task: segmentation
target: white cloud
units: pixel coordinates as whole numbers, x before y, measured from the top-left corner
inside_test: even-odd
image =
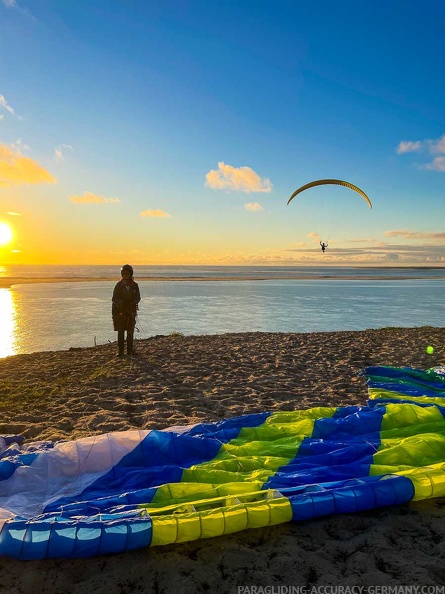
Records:
[[[263,210],[263,207],[257,202],[250,202],[245,204],[245,208],[247,211],[254,212],[258,212]]]
[[[330,256],[330,262],[357,264],[381,264],[393,262],[402,265],[409,264],[413,265],[417,264],[420,265],[435,262],[440,262],[445,261],[445,245],[442,243],[438,245],[421,245],[403,244],[360,247],[350,247],[346,248],[333,246],[329,248]],[[296,248],[288,248],[282,251],[293,253],[299,261],[308,264],[315,260],[313,255],[319,251],[319,248]]]
[[[422,145],[421,141],[401,141],[396,149],[398,154],[401,154],[409,152],[420,151],[422,147]]]
[[[15,151],[16,153],[21,154],[22,154],[22,149],[25,150],[30,150],[30,146],[22,142],[22,141],[19,137],[14,144],[13,142],[11,145],[11,146]]]
[[[55,160],[59,162],[65,160],[63,154],[62,150],[60,148],[56,148],[54,154]]]
[[[4,96],[0,94],[0,107],[4,108],[7,111],[12,115],[15,115],[15,112],[11,105],[9,105]]]
[[[388,237],[402,237],[406,239],[445,239],[445,232],[420,232],[408,230],[391,230],[385,232],[384,235]]]
[[[431,154],[440,154],[445,153],[445,134],[440,137],[436,139],[428,139],[421,141],[401,141],[396,149],[397,153],[401,154],[409,152],[419,151],[427,152]]]
[[[65,144],[61,144],[55,148],[54,155],[55,160],[59,162],[65,161],[64,149],[68,149],[72,151],[74,150],[72,146],[70,145]]]
[[[119,198],[108,198],[89,192],[84,192],[83,196],[71,196],[70,199],[73,202],[77,204],[98,204],[113,203],[113,204],[121,202]]]
[[[237,168],[219,161],[217,170],[210,170],[206,175],[206,185],[213,189],[219,189],[235,191],[239,191],[247,193],[258,192],[271,192],[272,188],[272,184],[268,178],[261,178],[252,168],[245,166]]]
[[[21,13],[25,15],[35,21],[36,21],[35,17],[27,10],[22,8],[18,5],[17,0],[2,0],[3,4],[7,9],[12,8],[16,9]]]
[[[445,134],[438,139],[436,140],[429,141],[430,152],[433,154],[438,154],[445,153]]]
[[[171,217],[171,215],[159,209],[147,209],[147,210],[140,212],[140,216],[143,217],[167,218]]]
[[[433,159],[433,161],[429,163],[424,166],[425,169],[443,172],[445,172],[445,157],[437,157]]]
[[[445,154],[445,133],[442,136],[436,139],[428,139],[421,141],[401,141],[396,150],[398,154],[402,154],[410,152],[415,152],[424,153],[432,155],[440,155]],[[431,162],[419,166],[423,169],[445,172],[445,157],[435,157]]]

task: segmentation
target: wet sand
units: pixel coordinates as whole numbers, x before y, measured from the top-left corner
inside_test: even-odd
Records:
[[[62,351],[17,355],[0,360],[0,433],[21,433],[28,441],[42,439],[61,440],[131,428],[159,429],[203,421],[212,421],[253,412],[304,409],[316,406],[337,406],[366,403],[367,389],[360,372],[368,365],[410,366],[425,369],[445,362],[445,328],[421,327],[326,333],[247,333],[206,336],[161,335],[137,341],[138,358],[116,359],[116,344]],[[238,593],[238,586],[265,586],[378,585],[445,585],[445,500],[439,499],[426,502],[275,526],[207,540],[87,559],[22,562],[1,558],[0,590],[10,593],[43,593],[218,592]],[[427,344],[436,347],[433,356],[426,353]]]

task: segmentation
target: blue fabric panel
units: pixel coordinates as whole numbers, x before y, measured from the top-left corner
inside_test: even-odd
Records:
[[[440,391],[432,389],[425,387],[421,387],[405,386],[402,384],[386,382],[369,382],[368,386],[371,388],[377,388],[395,392],[398,394],[403,394],[409,397],[419,397],[423,396],[434,397],[439,397],[443,396],[445,390],[445,386],[442,386]],[[398,399],[395,400],[399,401]]]
[[[72,501],[72,498],[62,498],[46,506],[45,513],[50,512],[57,512],[63,506],[63,513],[82,515],[94,515],[98,512],[104,512],[110,509],[128,505],[133,507],[139,504],[151,502],[157,490],[157,486],[145,489],[139,489],[108,497],[100,497],[95,499],[83,500],[78,500]]]
[[[405,388],[415,390],[415,384],[420,388],[441,393],[445,393],[445,376],[437,374],[432,370],[425,371],[420,369],[406,368],[395,368],[382,366],[380,367],[369,367],[364,370],[363,375],[370,377],[367,382],[368,386],[377,386],[387,389],[392,389],[384,387],[387,385],[396,386],[397,391],[401,391]],[[387,381],[381,381],[387,378]]]
[[[385,408],[377,409],[370,409],[367,407],[348,407],[344,409],[338,409],[336,413],[330,418],[319,419],[315,421],[312,436],[314,438],[335,440],[352,436],[359,436],[371,434],[380,434],[382,419],[385,412]]]
[[[353,406],[338,409],[332,417],[315,420],[312,437],[303,440],[294,459],[284,466],[280,467],[276,473],[266,482],[263,488],[275,488],[279,490],[285,486],[320,483],[369,476],[369,467],[373,461],[373,456],[380,446],[380,432],[382,420],[385,411],[384,407],[372,409]]]
[[[59,522],[53,527],[48,550],[48,557],[53,558],[69,558],[73,556],[75,541],[77,530],[77,522],[73,521],[71,522],[67,521],[65,522]]]
[[[303,485],[310,485],[338,480],[342,481],[356,477],[365,478],[369,477],[369,464],[346,464],[339,466],[317,466],[292,473],[283,472],[277,473],[273,476],[264,484],[263,489],[273,488],[282,491],[282,488]]]
[[[183,469],[213,459],[219,452],[221,445],[237,437],[241,428],[261,425],[272,414],[268,412],[237,417],[218,422],[198,425],[183,433],[156,431],[151,431],[133,451],[128,454],[112,469],[85,489],[81,493],[52,502],[44,511],[51,511],[81,500],[97,500],[111,493],[144,490],[144,503],[149,503],[157,490],[147,489],[171,482],[180,482]]]
[[[415,404],[416,406],[425,408],[433,406],[441,413],[445,419],[445,407],[436,404],[428,403],[421,403],[417,401],[413,402],[413,400],[405,399],[393,399],[389,398],[383,399],[371,400],[367,403],[370,408],[376,408],[381,407],[387,404]],[[435,396],[437,397],[437,393]]]
[[[293,512],[293,521],[298,521],[335,513],[351,513],[389,505],[393,505],[405,503],[411,500],[414,494],[414,487],[411,481],[406,477],[392,475],[384,477],[369,477],[362,479],[336,483],[329,485],[321,485],[322,489],[304,489],[304,491],[294,495],[286,492],[291,504]]]
[[[152,523],[150,517],[140,518],[123,518],[116,520],[65,520],[60,518],[55,522],[53,517],[50,522],[29,522],[17,519],[5,523],[0,533],[0,549],[7,547],[8,555],[13,558],[25,560],[42,559],[47,557],[58,558],[81,558],[102,554],[117,553],[149,546],[152,538]]]
[[[271,416],[272,412],[265,412],[261,413],[250,414],[223,420],[215,423],[204,423],[196,425],[187,430],[184,434],[190,436],[214,434],[219,439],[225,443],[237,437],[241,428],[248,427],[257,427],[261,425]],[[224,437],[224,432],[228,432],[226,437]]]
[[[15,471],[17,467],[22,466],[29,466],[35,459],[38,455],[38,453],[30,453],[28,454],[23,454],[16,456],[11,460],[6,460],[0,461],[0,481],[10,478]]]

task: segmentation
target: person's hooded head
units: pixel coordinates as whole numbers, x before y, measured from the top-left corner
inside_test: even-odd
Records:
[[[133,278],[134,271],[132,266],[128,264],[126,264],[121,267],[121,275],[124,281],[128,282],[132,280]]]

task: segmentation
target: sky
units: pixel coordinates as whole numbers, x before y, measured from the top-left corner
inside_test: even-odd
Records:
[[[306,3],[293,0],[87,0],[0,0],[0,264],[11,264],[256,265],[445,266],[445,78],[444,47],[445,5],[441,0],[314,0]],[[358,193],[346,187],[327,185],[307,189],[287,204],[292,192],[310,181],[329,178],[346,180],[364,190],[372,203],[372,210]],[[329,243],[323,254],[320,241]]]

